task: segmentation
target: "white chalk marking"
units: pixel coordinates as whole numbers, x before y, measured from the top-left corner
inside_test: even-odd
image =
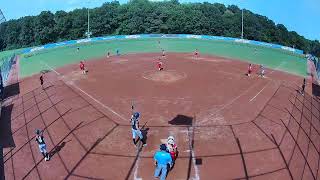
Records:
[[[253,98],[251,98],[249,102],[253,101],[267,86],[270,82],[266,84]],[[275,72],[276,69],[277,71],[279,67],[285,64],[287,64],[283,62],[279,64],[275,69],[274,71],[273,69],[270,73],[270,75]]]
[[[224,109],[233,103],[238,99],[245,94],[251,89],[257,85],[259,83],[255,84],[247,89],[247,90],[244,91],[239,95],[227,103],[225,104],[220,108],[219,108],[215,111],[210,114],[214,114],[213,115],[220,111]]]
[[[200,180],[200,172],[197,165],[196,164],[195,154],[193,149],[192,147],[191,140],[192,132],[194,131],[194,127],[192,127],[192,131],[190,132],[188,131],[189,140],[190,146],[190,148],[192,159],[193,164],[195,172],[195,176],[192,178],[189,179],[191,180]]]
[[[281,62],[278,66],[269,73],[271,75],[272,74],[277,70],[279,70],[279,67],[286,64],[286,62]]]
[[[76,88],[84,94],[86,95],[99,104],[111,112],[116,115],[123,120],[127,120],[125,118],[113,110],[109,107],[105,105],[93,97],[91,95],[87,93],[77,86],[78,85],[73,84],[74,87]]]
[[[138,158],[135,165],[134,176],[134,180],[142,180],[142,178],[138,177],[138,171],[140,158],[138,156]]]
[[[268,83],[256,94],[253,98],[251,98],[249,102],[250,102],[256,98],[263,90],[267,87]]]
[[[193,163],[195,171],[195,177],[191,179],[194,180],[200,180],[200,176],[199,173],[200,175],[198,167],[196,164],[196,162],[194,150],[191,150],[192,158]]]
[[[126,120],[126,118],[125,118],[113,110],[109,107],[105,105],[95,98],[89,94],[73,83],[71,84],[70,85],[74,87],[90,98],[95,101],[95,102],[99,104],[103,107],[117,116],[123,120]],[[46,66],[55,73],[63,78],[66,76],[60,74],[60,73],[55,70],[50,66],[42,61],[39,61]]]
[[[53,71],[58,75],[61,76],[61,74],[55,70],[47,64],[42,61],[40,61],[43,65],[48,66],[46,67]]]

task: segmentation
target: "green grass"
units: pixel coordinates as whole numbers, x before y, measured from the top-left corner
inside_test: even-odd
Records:
[[[193,52],[197,47],[201,53],[204,54],[218,55],[219,56],[241,60],[258,64],[262,64],[270,68],[274,68],[302,76],[306,76],[306,60],[303,58],[289,53],[285,51],[262,47],[258,47],[244,44],[209,40],[185,39],[161,39],[161,47],[165,49],[168,52]],[[158,39],[141,39],[135,40],[117,40],[83,44],[75,46],[69,46],[46,50],[38,52],[30,57],[23,57],[20,61],[20,77],[25,77],[39,72],[44,69],[48,69],[40,62],[42,61],[54,68],[60,67],[71,63],[75,63],[81,60],[85,60],[105,56],[108,50],[113,54],[115,54],[116,49],[119,49],[121,54],[132,53],[161,52],[157,42]],[[76,52],[76,47],[80,47],[80,51]],[[256,47],[257,52],[253,51]]]

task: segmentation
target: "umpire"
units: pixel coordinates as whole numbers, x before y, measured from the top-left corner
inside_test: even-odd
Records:
[[[155,163],[156,167],[154,174],[154,177],[158,178],[160,176],[160,180],[165,180],[167,175],[168,169],[168,163],[169,165],[170,170],[172,166],[172,160],[171,155],[167,152],[167,148],[165,144],[161,144],[160,147],[160,151],[157,151],[154,156]],[[160,174],[160,172],[161,173],[161,177]]]

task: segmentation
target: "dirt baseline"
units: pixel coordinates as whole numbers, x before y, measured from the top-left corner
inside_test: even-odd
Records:
[[[320,126],[319,99],[309,95],[302,96],[296,91],[302,78],[267,68],[266,78],[260,78],[255,74],[250,77],[245,76],[248,63],[211,56],[202,56],[198,59],[193,59],[191,54],[169,53],[162,61],[165,69],[159,73],[156,66],[159,54],[135,54],[87,61],[86,66],[89,71],[87,75],[79,74],[78,65],[70,65],[45,74],[45,90],[39,88],[38,75],[23,79],[19,83],[20,93],[6,99],[5,107],[13,107],[6,112],[11,127],[14,145],[3,149],[5,175],[7,179],[132,179],[153,179],[153,155],[158,149],[161,140],[171,135],[175,136],[180,153],[173,170],[169,172],[168,179],[300,179],[315,179],[319,178]],[[129,121],[132,101],[142,115],[140,124],[145,124],[144,133],[147,137],[147,146],[138,151],[132,143]],[[48,163],[43,160],[34,141],[34,132],[36,128],[44,129],[47,145],[52,154],[52,158]],[[255,73],[258,66],[254,66]]]

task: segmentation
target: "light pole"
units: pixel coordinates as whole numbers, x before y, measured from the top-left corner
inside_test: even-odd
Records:
[[[243,39],[243,32],[244,34],[243,30],[244,26],[243,17],[243,8],[242,10],[242,26],[241,39]]]
[[[90,11],[88,6],[87,19],[87,21],[88,25],[86,34],[87,38],[91,38],[89,37],[93,34],[90,32]],[[86,2],[89,3],[91,2]]]
[[[88,38],[90,38],[90,12],[88,7],[88,31],[87,29],[88,34]]]
[[[0,8],[0,25],[1,23],[6,21],[6,19],[1,10]]]

